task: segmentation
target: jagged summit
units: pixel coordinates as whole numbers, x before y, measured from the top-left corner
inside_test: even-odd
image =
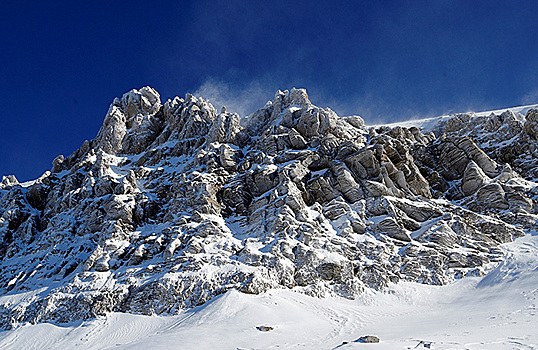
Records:
[[[98,135],[68,157],[56,157],[51,170],[33,182],[20,185],[14,177],[5,177],[0,185],[0,323],[6,328],[18,322],[71,321],[113,311],[149,314],[171,313],[201,304],[230,289],[256,294],[272,288],[289,288],[316,296],[337,295],[352,298],[367,288],[382,289],[401,280],[443,285],[461,277],[481,275],[504,257],[499,244],[513,240],[536,226],[536,175],[538,110],[530,109],[525,116],[507,112],[485,116],[462,114],[444,119],[426,133],[415,127],[389,126],[367,127],[359,116],[339,117],[334,111],[313,106],[303,88],[276,92],[274,99],[246,119],[222,109],[220,113],[205,99],[188,94],[162,103],[156,90],[146,87],[128,92],[112,102]]]

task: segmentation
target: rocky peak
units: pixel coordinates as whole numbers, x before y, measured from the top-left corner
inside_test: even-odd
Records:
[[[96,138],[96,147],[108,153],[114,154],[121,153],[138,153],[147,147],[154,139],[159,130],[160,124],[160,118],[156,115],[162,107],[159,94],[153,89],[149,87],[144,87],[139,90],[134,89],[124,94],[121,99],[116,98],[110,106],[102,126]]]

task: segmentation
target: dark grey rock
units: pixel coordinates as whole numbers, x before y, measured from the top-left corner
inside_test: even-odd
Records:
[[[362,343],[379,343],[380,341],[379,337],[372,335],[365,335],[367,336],[363,336],[357,339],[355,342]]]

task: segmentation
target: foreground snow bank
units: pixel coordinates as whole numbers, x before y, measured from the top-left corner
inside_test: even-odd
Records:
[[[393,285],[386,293],[368,292],[353,301],[337,298],[320,300],[287,290],[272,291],[259,295],[249,295],[231,291],[202,306],[173,317],[148,316],[114,313],[95,320],[66,325],[43,324],[22,326],[17,329],[0,333],[0,349],[151,349],[338,349],[406,349],[415,348],[456,349],[538,349],[538,323],[536,317],[536,306],[538,298],[538,235],[528,235],[504,246],[508,257],[484,278],[467,278],[443,287],[404,283]],[[363,344],[355,341],[363,335],[377,335],[382,341],[377,344]]]

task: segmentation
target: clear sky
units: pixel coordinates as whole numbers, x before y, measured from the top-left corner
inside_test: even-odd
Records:
[[[59,154],[69,155],[86,140],[95,137],[112,100],[130,89],[150,85],[159,91],[163,99],[195,91],[215,102],[215,108],[227,103],[229,110],[244,114],[252,112],[274,96],[276,89],[307,87],[312,102],[323,107],[328,106],[341,115],[359,114],[368,122],[393,121],[471,110],[485,110],[538,102],[538,4],[533,1],[207,1],[52,1],[42,2],[5,0],[0,7],[0,175],[15,174],[21,181],[35,178],[51,167],[51,161]]]

